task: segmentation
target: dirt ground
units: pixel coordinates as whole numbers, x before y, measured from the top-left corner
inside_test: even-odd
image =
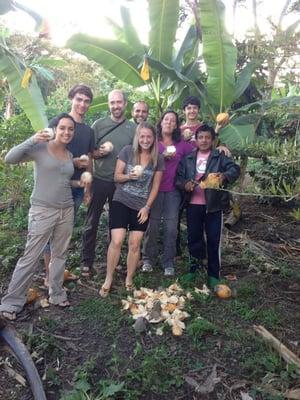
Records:
[[[167,327],[161,337],[155,334],[156,327],[151,326],[142,334],[137,334],[132,327],[134,321],[128,314],[121,311],[120,300],[126,298],[123,272],[117,274],[114,289],[108,299],[99,299],[98,290],[105,273],[105,222],[102,227],[99,236],[100,240],[95,267],[98,274],[91,280],[67,283],[71,305],[67,310],[56,307],[40,308],[35,303],[26,306],[19,319],[12,323],[28,348],[41,376],[48,400],[115,399],[231,399],[263,399],[270,400],[281,399],[287,390],[300,388],[300,377],[292,366],[288,368],[282,359],[254,333],[253,325],[263,325],[300,358],[300,264],[300,225],[290,215],[291,209],[287,207],[278,208],[267,204],[260,204],[253,199],[242,199],[242,218],[231,230],[224,229],[222,260],[222,276],[235,275],[238,280],[225,282],[233,289],[234,297],[228,300],[221,300],[212,295],[207,298],[196,296],[188,303],[186,308],[191,317],[186,321],[187,329],[181,337],[174,337]],[[13,375],[12,370],[24,377],[23,370],[4,347],[0,347],[0,400],[28,400],[32,398],[30,388],[20,383],[19,375]],[[186,251],[179,262],[175,279],[165,279],[159,267],[149,276],[138,272],[135,281],[137,287],[145,286],[151,288],[164,287],[177,280],[187,290],[202,286],[205,281],[205,274],[201,272],[193,283],[185,281],[188,261]],[[76,273],[79,257],[79,241],[74,241],[70,253],[68,266]],[[43,286],[41,266],[33,286],[37,287],[43,297],[47,294]],[[199,316],[208,322],[206,328],[199,324]],[[206,387],[207,392],[201,394],[199,387]],[[210,377],[211,390],[208,389]],[[213,382],[213,370],[216,374]],[[85,397],[84,392],[91,395]]]

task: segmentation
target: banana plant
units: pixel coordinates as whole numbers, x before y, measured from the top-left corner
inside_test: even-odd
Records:
[[[8,84],[10,93],[17,101],[27,116],[31,123],[34,130],[40,129],[46,126],[48,122],[45,110],[45,105],[42,94],[36,79],[34,68],[31,69],[7,44],[5,38],[7,34],[4,30],[3,32],[0,32],[0,77]],[[42,18],[33,11],[12,0],[3,0],[0,5],[0,14],[4,14],[10,11],[14,11],[18,9],[26,12],[34,18],[35,18],[38,26],[40,25]]]
[[[201,24],[203,56],[207,71],[207,80],[204,74],[200,72],[199,63],[199,47],[200,39],[199,34],[194,24],[190,26],[179,46],[175,46],[179,17],[179,0],[148,0],[149,18],[150,26],[149,45],[143,44],[139,38],[127,8],[122,6],[120,10],[123,26],[118,25],[115,21],[109,20],[114,30],[116,39],[112,40],[92,37],[84,34],[75,34],[67,41],[67,46],[73,50],[100,64],[114,74],[118,79],[137,87],[147,86],[157,104],[158,114],[166,107],[179,105],[183,97],[189,94],[194,94],[201,98],[202,112],[205,118],[214,118],[218,112],[225,111],[229,108],[233,101],[240,96],[249,84],[255,64],[249,63],[236,77],[236,50],[229,35],[225,30],[224,5],[220,0],[200,0],[199,9]],[[253,136],[253,126],[247,125],[241,134],[237,136],[238,142],[245,137],[252,140]],[[239,128],[235,127],[232,131],[234,136]]]
[[[171,105],[178,97],[173,89],[177,84],[178,90],[182,92],[183,87],[190,87],[197,92],[197,86],[187,73],[191,74],[196,62],[195,57],[198,47],[198,40],[195,29],[191,27],[177,52],[174,48],[179,17],[179,0],[148,0],[150,28],[149,39],[149,45],[143,44],[139,38],[127,8],[123,6],[120,8],[123,26],[119,25],[113,21],[109,20],[115,32],[116,40],[109,40],[97,38],[82,34],[73,35],[67,42],[67,46],[100,64],[111,72],[119,79],[136,87],[147,86],[156,102],[159,113],[165,107]],[[150,74],[140,74],[144,63],[144,70],[150,67]],[[190,58],[189,62],[185,59],[189,52]],[[154,68],[154,64],[163,66],[159,68]]]

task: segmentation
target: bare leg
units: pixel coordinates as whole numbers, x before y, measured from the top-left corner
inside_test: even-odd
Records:
[[[144,233],[145,232],[139,231],[131,231],[129,235],[129,240],[128,247],[129,245],[127,260],[127,274],[125,283],[126,287],[131,287],[133,284],[133,277],[134,275],[139,262],[140,256],[140,249],[141,243]]]
[[[121,249],[124,240],[126,235],[126,229],[123,228],[111,229],[111,241],[108,248],[107,259],[107,269],[105,281],[102,288],[107,294],[111,286],[115,269],[119,261]],[[102,295],[100,289],[100,295],[103,297],[107,297]]]

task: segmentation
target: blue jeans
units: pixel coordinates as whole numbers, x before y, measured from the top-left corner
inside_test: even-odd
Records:
[[[143,252],[143,262],[154,265],[159,252],[158,241],[159,229],[161,225],[161,218],[163,221],[163,248],[161,260],[163,268],[167,268],[174,267],[174,261],[176,254],[176,248],[177,226],[179,209],[181,198],[179,191],[175,190],[170,192],[159,192],[157,197],[152,207],[150,215],[149,224],[145,236],[144,244],[142,254]]]
[[[206,205],[189,204],[187,208],[187,222],[188,244],[189,252],[191,259],[195,261],[198,260],[198,265],[202,264],[202,260],[206,258],[206,254],[207,252],[208,264],[208,276],[210,276],[218,279],[220,274],[220,250],[222,226],[222,211],[207,213]],[[204,231],[206,238],[206,243],[204,237]]]

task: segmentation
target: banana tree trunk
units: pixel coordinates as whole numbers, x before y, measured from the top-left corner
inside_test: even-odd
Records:
[[[12,95],[8,95],[6,101],[4,116],[5,119],[7,119],[11,118],[14,114],[14,102],[13,97]]]

